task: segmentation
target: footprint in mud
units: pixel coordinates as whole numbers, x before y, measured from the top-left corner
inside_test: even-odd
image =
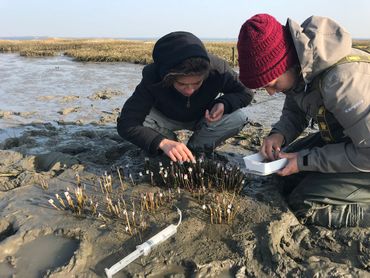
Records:
[[[107,149],[107,150],[105,153],[105,157],[110,161],[114,161],[118,159],[131,150],[137,149],[137,147],[131,144],[119,144],[121,145],[110,147],[112,148]]]
[[[52,273],[53,269],[67,265],[79,246],[79,242],[78,240],[52,235],[45,235],[47,236],[42,236],[30,242],[23,245],[13,256],[9,256],[2,262],[0,262],[0,277],[10,277],[14,276],[19,277],[26,277],[30,278],[43,277],[48,274]]]
[[[19,137],[16,137],[8,138],[3,142],[1,144],[1,149],[6,150],[10,150],[16,148],[22,147],[26,147],[30,148],[36,145],[36,140],[35,140],[31,138],[26,138],[23,136]]]
[[[25,156],[19,152],[11,151],[4,151],[0,150],[0,191],[8,191],[20,187],[31,184],[39,183],[41,177],[36,173],[35,166],[35,156]]]
[[[59,171],[61,170],[65,167],[69,167],[76,164],[80,164],[79,163],[78,159],[77,159],[71,155],[61,152],[56,152],[58,151],[54,152],[50,152],[45,154],[37,155],[35,161],[36,170],[39,171],[48,171],[52,170]]]
[[[12,223],[10,223],[7,221],[3,219],[1,220],[0,221],[0,242],[1,242],[7,238],[15,234],[17,231],[14,227]]]

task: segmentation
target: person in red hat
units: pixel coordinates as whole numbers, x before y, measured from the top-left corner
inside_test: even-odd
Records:
[[[141,81],[125,103],[117,123],[118,133],[125,139],[145,150],[150,156],[164,153],[174,162],[195,161],[193,151],[209,152],[219,145],[226,139],[235,135],[242,129],[247,122],[247,115],[244,108],[251,102],[254,92],[246,88],[239,80],[237,75],[230,67],[226,61],[208,53],[200,39],[191,33],[183,31],[177,31],[168,34],[160,38],[153,47],[153,62],[143,68]],[[194,132],[186,144],[178,140],[175,131],[179,130],[190,130]]]
[[[263,141],[260,152],[268,159],[287,158],[289,163],[277,174],[284,177],[283,192],[287,196],[289,205],[302,222],[336,228],[352,226],[370,226],[370,54],[352,47],[352,40],[350,34],[332,19],[316,16],[310,17],[300,25],[290,18],[285,25],[280,24],[273,16],[266,14],[257,14],[242,24],[237,43],[239,59],[240,79],[250,89],[263,88],[271,95],[282,91],[286,96],[281,118],[273,127],[270,133]],[[308,126],[311,120],[318,123],[320,131],[300,139],[296,140]]]

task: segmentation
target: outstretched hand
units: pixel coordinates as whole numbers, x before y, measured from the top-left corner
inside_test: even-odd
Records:
[[[190,150],[189,150],[185,144],[172,140],[166,139],[164,139],[160,142],[159,147],[172,161],[177,162],[195,162],[196,161],[193,155]]]
[[[216,103],[212,108],[210,112],[208,109],[207,109],[204,116],[207,122],[214,122],[219,121],[222,117],[224,113],[224,104],[222,103]]]

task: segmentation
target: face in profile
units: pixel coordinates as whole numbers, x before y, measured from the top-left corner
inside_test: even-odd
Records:
[[[204,79],[203,75],[192,75],[188,76],[177,76],[173,84],[174,88],[179,92],[185,96],[189,97],[196,91],[200,88],[202,84]]]
[[[293,87],[296,81],[297,77],[296,71],[294,69],[290,69],[277,78],[273,80],[263,87],[268,93],[269,95],[273,95],[276,93],[280,92],[284,93],[289,90]]]

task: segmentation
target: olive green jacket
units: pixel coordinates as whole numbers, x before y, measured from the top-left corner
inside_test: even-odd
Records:
[[[311,83],[313,79],[347,55],[370,55],[365,52],[352,48],[352,40],[350,34],[331,19],[317,16],[311,16],[301,26],[289,18],[287,24],[293,39],[299,60],[302,74],[301,81],[291,90],[287,94],[281,118],[273,127],[272,132],[277,132],[284,135],[286,144],[290,143],[297,138],[308,125],[309,118],[316,118],[319,106],[324,105],[327,110],[331,112],[339,123],[344,129],[344,134],[350,138],[349,142],[345,143],[327,144],[320,148],[316,147],[309,150],[303,150],[299,152],[298,165],[300,171],[316,171],[325,173],[334,172],[370,172],[370,63],[360,62],[354,62],[337,65],[330,70],[322,79],[322,89],[309,92],[305,91],[306,85]],[[304,164],[302,156],[307,156]]]

